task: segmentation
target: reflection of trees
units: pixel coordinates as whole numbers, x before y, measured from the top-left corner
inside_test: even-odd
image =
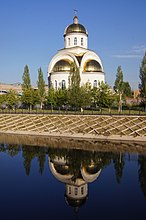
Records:
[[[0,152],[2,152],[2,153],[6,152],[6,149],[4,144],[0,144]]]
[[[35,153],[33,149],[33,147],[29,146],[31,147],[27,147],[23,146],[22,148],[23,154],[22,155],[24,159],[24,166],[26,173],[27,176],[29,176],[30,172],[32,159],[35,157]]]
[[[14,146],[7,144],[1,144],[0,147],[0,152],[4,152],[3,153],[5,152],[9,154],[7,155],[10,155],[12,157],[16,156],[19,152],[20,150],[20,146],[16,145]]]
[[[38,157],[39,167],[39,171],[41,175],[43,174],[46,157],[46,153],[45,150],[40,150],[42,151],[38,151],[37,155]]]
[[[0,144],[0,152],[6,153],[12,157],[16,156],[21,150],[22,152],[22,156],[24,160],[24,166],[26,173],[26,174],[28,177],[30,173],[32,160],[35,158],[38,158],[39,167],[39,171],[41,175],[42,174],[44,169],[44,166],[46,158],[46,154],[48,149],[43,147],[33,146],[29,146],[15,145],[4,144]]]
[[[138,159],[139,167],[139,180],[141,188],[143,192],[145,199],[146,197],[146,155],[140,155]]]
[[[95,164],[97,169],[102,169],[106,166],[107,166],[113,161],[116,174],[116,178],[118,183],[119,183],[122,176],[124,165],[125,164],[124,159],[124,154],[116,154],[108,152],[88,151],[81,150],[77,149],[53,148],[48,148],[36,146],[29,146],[15,145],[15,146],[7,144],[0,144],[0,152],[8,153],[11,157],[12,157],[16,156],[22,149],[22,156],[24,160],[24,167],[27,175],[29,176],[31,169],[31,164],[33,160],[33,159],[37,158],[39,166],[39,170],[40,174],[43,174],[44,166],[46,158],[46,155],[49,155],[50,159],[52,160],[56,158],[56,157],[60,158],[64,158],[69,164],[70,173],[73,174],[73,179],[75,180],[80,174],[80,168],[84,166],[87,167],[91,167],[94,163],[94,166]]]
[[[36,157],[38,158],[39,166],[39,171],[42,175],[44,168],[44,167],[46,156],[46,149],[48,148],[29,146],[23,146],[22,149],[23,154],[22,155],[24,159],[24,166],[26,171],[26,175],[28,175],[29,177],[31,167],[31,163],[34,158]]]
[[[7,145],[7,150],[8,154],[12,157],[16,156],[19,152],[20,150],[20,146],[16,145],[15,146],[9,145]]]
[[[123,171],[125,163],[124,159],[124,155],[120,153],[121,154],[114,155],[114,157],[113,161],[116,174],[116,179],[119,184],[122,177]]]

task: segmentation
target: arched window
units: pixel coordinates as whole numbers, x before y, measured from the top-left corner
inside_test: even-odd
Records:
[[[75,37],[74,40],[74,45],[77,45],[77,37]]]
[[[65,80],[62,80],[62,89],[66,88],[66,84]]]
[[[68,188],[68,193],[71,194],[71,187]]]
[[[81,193],[83,196],[84,192],[84,187],[81,187]]]
[[[68,46],[70,46],[70,38],[68,38]]]
[[[75,187],[74,192],[75,195],[78,195],[78,189],[79,188]]]
[[[94,80],[93,85],[93,87],[97,87],[97,80]]]
[[[83,46],[83,38],[81,38],[81,46]]]
[[[55,80],[55,88],[57,91],[57,80]]]

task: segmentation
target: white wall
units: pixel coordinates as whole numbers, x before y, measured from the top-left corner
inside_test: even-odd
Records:
[[[67,48],[76,47],[74,46],[79,46],[83,48],[87,49],[88,45],[87,39],[87,35],[86,35],[82,33],[70,33],[72,34],[67,34],[65,37],[64,47]],[[77,39],[77,45],[74,45],[74,40],[75,36]],[[83,45],[81,45],[81,38],[83,38]],[[70,45],[69,42],[69,38],[70,40]]]
[[[68,84],[69,72],[54,72],[56,73],[52,73],[51,76],[51,82],[54,88],[55,88],[55,79],[57,82],[57,89],[60,88],[62,88],[62,80],[65,80],[66,84],[66,88],[70,87],[69,86]]]
[[[93,87],[94,81],[95,80],[97,80],[97,84],[98,86],[98,82],[103,82],[101,81],[105,82],[105,77],[104,73],[100,72],[89,72],[91,73],[84,72],[86,73],[82,73],[81,76],[81,85],[86,84],[84,83],[90,82],[92,87]]]

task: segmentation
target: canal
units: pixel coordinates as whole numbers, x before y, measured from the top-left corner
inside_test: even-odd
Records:
[[[10,144],[6,142],[1,142],[0,147],[0,219],[3,220],[50,220],[62,220],[81,219],[118,220],[123,219],[142,220],[146,220],[146,155],[141,153],[116,152],[114,151],[89,150],[71,149],[63,148],[63,146],[57,147],[30,146],[22,144]]]

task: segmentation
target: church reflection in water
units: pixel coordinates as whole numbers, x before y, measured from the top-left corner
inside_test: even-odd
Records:
[[[118,152],[102,151],[71,149],[64,148],[46,147],[18,145],[13,145],[1,143],[0,146],[0,156],[4,158],[4,154],[8,154],[12,159],[20,157],[24,167],[26,177],[29,177],[32,172],[35,172],[32,168],[32,164],[36,159],[36,170],[39,166],[38,172],[43,175],[45,168],[45,164],[49,165],[49,168],[53,176],[59,181],[65,185],[65,200],[68,205],[75,208],[73,210],[78,211],[79,207],[86,203],[89,195],[88,190],[89,184],[95,181],[100,178],[101,172],[104,173],[106,167],[112,165],[109,176],[114,171],[114,180],[120,185],[122,178],[125,182],[125,178],[129,178],[128,176],[124,176],[122,172],[128,172],[129,167],[134,164],[133,169],[135,173],[135,178],[138,178],[139,186],[145,198],[146,198],[146,154],[131,154]]]
[[[75,160],[71,160],[74,158],[69,157],[65,156],[56,156],[52,159],[48,158],[49,166],[52,173],[56,179],[65,184],[66,188],[65,195],[65,199],[68,205],[69,205],[75,208],[76,212],[79,208],[81,206],[85,203],[88,197],[88,183],[90,183],[96,180],[99,176],[101,172],[101,168],[102,164],[101,165],[102,160],[100,157],[95,160],[89,157],[87,161],[83,160],[85,161],[79,160],[78,156]],[[77,152],[76,151],[76,156],[77,156]]]

